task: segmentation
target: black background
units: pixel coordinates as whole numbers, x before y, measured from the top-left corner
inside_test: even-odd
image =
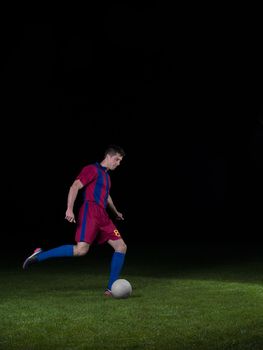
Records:
[[[1,150],[1,231],[2,251],[19,250],[27,253],[37,246],[47,248],[74,241],[75,227],[64,220],[68,189],[83,165],[102,159],[104,148],[110,143],[120,144],[127,153],[119,169],[111,173],[112,185],[112,197],[117,207],[125,215],[125,222],[116,222],[129,247],[144,245],[149,249],[157,245],[172,247],[182,243],[194,246],[199,244],[214,247],[257,247],[260,251],[262,224],[263,126],[261,90],[262,69],[261,65],[260,42],[255,34],[262,33],[256,22],[252,27],[238,21],[233,16],[217,17],[213,11],[207,16],[196,16],[193,8],[192,14],[172,11],[153,1],[149,6],[109,3],[105,6],[90,8],[84,12],[79,8],[76,14],[55,14],[53,19],[20,16],[9,10],[1,26],[1,83],[2,87]],[[76,211],[80,203],[79,198],[76,203]]]

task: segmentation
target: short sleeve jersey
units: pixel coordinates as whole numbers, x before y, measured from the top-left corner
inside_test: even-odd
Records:
[[[107,208],[107,202],[111,185],[111,180],[106,167],[101,166],[97,161],[95,164],[91,164],[84,167],[83,168],[80,173],[76,178],[80,180],[84,187],[84,199],[87,201],[92,201],[97,203],[100,207]]]

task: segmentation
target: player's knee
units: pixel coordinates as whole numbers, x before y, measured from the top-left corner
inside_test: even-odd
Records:
[[[80,249],[78,253],[78,256],[83,256],[87,254],[88,250],[84,249]]]
[[[89,247],[84,246],[78,247],[79,246],[75,247],[75,255],[78,256],[83,256],[87,254],[89,249]]]
[[[127,251],[127,246],[122,240],[122,243],[121,241],[117,247],[116,251],[120,252],[125,254]]]

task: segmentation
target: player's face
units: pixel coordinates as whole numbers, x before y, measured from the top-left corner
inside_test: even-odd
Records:
[[[109,168],[112,170],[117,169],[115,168],[119,166],[121,161],[123,157],[119,154],[117,153],[116,155],[110,156],[109,157]]]

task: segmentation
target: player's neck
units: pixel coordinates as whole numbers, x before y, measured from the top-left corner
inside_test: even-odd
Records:
[[[100,162],[100,165],[105,168],[106,168],[106,171],[108,171],[108,169],[109,169],[107,165],[107,161],[105,160],[104,160]]]

